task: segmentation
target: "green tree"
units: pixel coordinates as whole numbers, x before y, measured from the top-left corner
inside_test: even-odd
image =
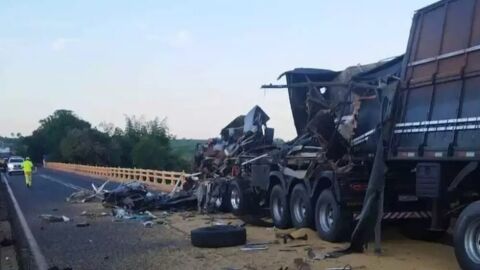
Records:
[[[44,119],[40,120],[40,126],[33,132],[31,136],[26,137],[24,141],[28,147],[28,151],[33,159],[37,161],[42,160],[43,155],[47,155],[52,160],[63,161],[60,149],[60,143],[67,135],[71,130],[76,129],[82,130],[83,129],[91,129],[91,124],[79,118],[71,110],[57,110],[51,115]]]
[[[133,116],[126,116],[125,129],[117,128],[112,124],[103,123],[99,125],[103,131],[92,128],[91,124],[77,117],[71,110],[57,110],[51,115],[40,121],[40,125],[30,136],[15,138],[18,142],[16,148],[18,152],[30,156],[36,161],[41,161],[45,154],[48,160],[84,164],[143,168],[167,170],[183,170],[188,168],[188,162],[181,158],[178,152],[172,150],[171,143],[173,137],[169,132],[165,119],[154,118],[153,120],[147,120]]]
[[[110,155],[109,143],[110,139],[107,134],[101,132],[95,129],[86,129],[73,129],[69,131],[66,137],[61,140],[60,145],[60,150],[63,160],[68,162],[95,165],[110,165],[112,159]]]

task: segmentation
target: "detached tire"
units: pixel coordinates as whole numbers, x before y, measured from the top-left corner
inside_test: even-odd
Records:
[[[457,260],[462,269],[466,270],[475,269],[480,269],[480,245],[479,241],[480,237],[480,200],[471,204],[462,211],[456,223],[454,231],[454,247]]]
[[[285,229],[290,228],[291,223],[289,207],[286,193],[281,185],[275,185],[272,189],[270,195],[270,210],[272,219],[274,224],[276,228]]]
[[[313,211],[311,202],[307,190],[303,184],[298,184],[294,186],[294,187],[291,193],[290,200],[290,209],[292,224],[295,228],[304,228],[311,227],[313,219]]]
[[[315,224],[317,233],[321,239],[331,242],[337,242],[345,240],[349,238],[351,233],[353,220],[353,216],[351,212],[341,207],[341,206],[336,200],[330,188],[322,191],[317,200],[315,211]]]
[[[218,226],[205,227],[199,228],[191,231],[191,242],[193,246],[211,248],[228,247],[242,245],[246,244],[246,232],[245,228],[241,227],[234,226],[228,225],[216,225]]]

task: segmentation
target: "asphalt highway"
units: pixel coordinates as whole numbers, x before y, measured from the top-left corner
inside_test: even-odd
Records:
[[[74,174],[44,169],[39,169],[33,176],[33,188],[27,188],[22,175],[3,176],[8,182],[29,228],[38,246],[38,251],[44,259],[49,268],[54,266],[63,269],[161,269],[156,254],[171,249],[177,249],[190,246],[189,242],[185,237],[166,227],[160,225],[149,228],[144,227],[142,223],[134,221],[114,222],[109,209],[104,209],[98,202],[72,204],[64,201],[71,193],[81,189],[91,189],[92,182],[98,186],[102,184],[102,180],[81,176]],[[62,215],[71,218],[70,222],[49,223],[38,217],[43,214]],[[31,256],[28,268],[36,269],[35,259],[31,251]],[[84,211],[97,214],[97,217],[86,217],[80,214]],[[88,222],[89,226],[85,227],[77,227],[76,223]],[[118,184],[110,183],[106,185],[106,189],[112,189]],[[103,211],[108,216],[100,216]]]

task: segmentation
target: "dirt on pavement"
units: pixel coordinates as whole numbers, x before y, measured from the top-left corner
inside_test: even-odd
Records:
[[[364,254],[355,254],[345,255],[339,258],[316,261],[308,260],[306,247],[321,251],[332,251],[344,248],[346,244],[338,243],[338,244],[326,242],[319,239],[315,231],[308,229],[302,229],[308,236],[308,240],[294,240],[285,244],[281,243],[268,245],[268,250],[244,252],[238,247],[210,249],[192,247],[191,253],[186,251],[174,256],[188,256],[178,265],[169,265],[169,269],[286,269],[297,269],[294,263],[295,258],[305,259],[312,269],[325,269],[331,267],[341,267],[349,265],[354,269],[362,266],[366,269],[378,270],[383,269],[403,270],[418,269],[427,270],[432,269],[459,269],[453,251],[452,247],[443,244],[411,240],[404,237],[392,228],[384,232],[383,255],[377,256],[371,249]],[[174,214],[168,218],[171,229],[182,233],[187,239],[191,230],[200,227],[209,225],[215,222],[238,224],[243,223],[229,214],[208,216],[202,215],[197,215],[185,218],[185,214]],[[288,232],[293,230],[285,231],[262,227],[247,226],[247,243],[253,243],[272,242],[276,240],[275,235],[279,232]],[[158,254],[158,256],[170,256],[174,254]],[[192,256],[197,259],[192,261]]]
[[[293,230],[278,230],[272,227],[258,227],[247,225],[247,243],[258,243],[279,241],[274,244],[269,244],[267,250],[257,251],[241,251],[239,247],[217,248],[217,249],[193,247],[190,243],[190,230],[218,223],[243,224],[231,214],[200,215],[193,212],[168,213],[160,211],[152,211],[159,218],[152,228],[146,228],[138,221],[113,222],[111,216],[103,216],[102,212],[110,212],[98,203],[72,204],[77,214],[85,210],[95,217],[83,216],[73,216],[75,222],[86,221],[90,223],[90,227],[70,229],[90,234],[90,230],[104,230],[102,240],[94,239],[93,247],[97,250],[98,256],[108,258],[101,264],[103,269],[156,269],[259,269],[298,269],[294,263],[295,258],[305,260],[311,269],[326,269],[330,267],[343,267],[350,264],[353,269],[359,269],[426,270],[459,269],[452,247],[444,244],[409,240],[392,228],[383,233],[383,254],[379,256],[370,250],[363,254],[351,254],[336,258],[314,261],[308,260],[306,248],[327,252],[345,248],[345,243],[331,243],[320,240],[315,231],[308,229],[300,229],[308,235],[308,240],[293,240],[283,244],[282,239],[277,239],[275,234],[289,232]],[[54,260],[60,265],[68,265],[76,269],[89,269],[88,264],[89,258],[82,257],[83,263]],[[59,228],[72,225],[65,224],[51,224],[46,226],[43,232],[62,233]],[[108,238],[109,243],[101,243],[97,241],[105,241],[110,231],[123,231],[130,236],[119,238]],[[129,243],[130,251],[116,249],[128,243],[124,241],[132,241],[136,243]],[[59,250],[58,253],[66,254],[67,250]],[[70,259],[78,251],[71,251]],[[91,256],[91,264],[98,260]]]

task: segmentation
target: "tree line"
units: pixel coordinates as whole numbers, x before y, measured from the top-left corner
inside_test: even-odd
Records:
[[[30,157],[36,162],[41,162],[44,158],[49,161],[64,162],[91,165],[167,170],[177,171],[190,169],[190,162],[171,149],[171,143],[175,138],[170,134],[165,120],[156,119],[150,120],[139,119],[133,116],[125,118],[125,125],[124,129],[108,124],[100,124],[102,131],[94,127],[88,122],[78,117],[72,110],[57,110],[51,115],[39,121],[40,125],[30,136],[20,137],[15,147],[16,154]]]

